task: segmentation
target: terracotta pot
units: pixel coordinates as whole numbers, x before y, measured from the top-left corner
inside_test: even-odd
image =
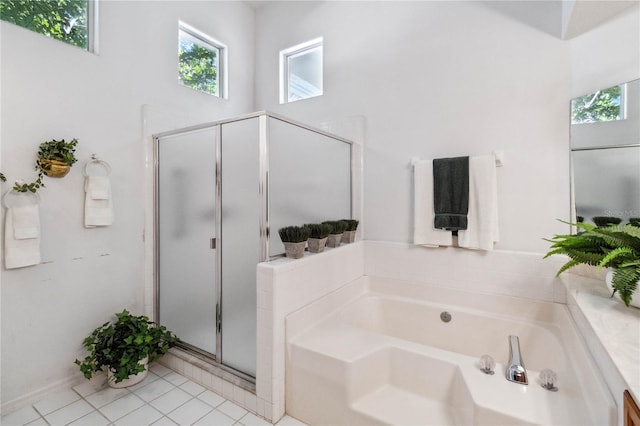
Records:
[[[45,175],[49,177],[53,177],[60,178],[66,176],[70,170],[71,166],[64,162],[59,160],[55,160],[40,159],[40,163],[43,165],[42,170]]]
[[[297,259],[304,257],[304,252],[306,241],[304,242],[295,243],[289,242],[284,242],[285,250],[285,255],[290,258]]]
[[[323,252],[327,241],[328,237],[326,237],[321,239],[313,238],[309,238],[308,241],[308,247],[310,252],[313,253],[318,253]]]
[[[342,236],[341,242],[344,243],[352,243],[355,241],[355,237],[356,231],[345,231]]]

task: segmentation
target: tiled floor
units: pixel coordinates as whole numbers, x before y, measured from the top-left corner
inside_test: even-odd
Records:
[[[222,426],[241,425],[247,426],[260,425],[271,425],[267,421],[258,417],[232,402],[177,373],[159,364],[153,364],[146,379],[137,385],[124,389],[113,389],[100,382],[88,381],[68,390],[50,395],[30,406],[26,407],[2,417],[0,422],[1,426],[46,425],[113,426],[185,425]],[[291,417],[285,416],[277,426],[304,426],[304,424]]]

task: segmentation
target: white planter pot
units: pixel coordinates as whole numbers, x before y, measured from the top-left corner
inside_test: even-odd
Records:
[[[640,282],[634,293],[631,301],[629,306],[634,306],[632,307],[640,308],[640,293],[638,289],[640,288]],[[606,285],[610,292],[613,292],[612,282],[613,276],[613,270],[608,270],[606,274],[605,281]],[[616,292],[616,297],[621,300],[619,296],[618,292]]]
[[[107,382],[110,387],[115,388],[123,388],[135,385],[139,383],[145,379],[148,373],[147,365],[148,363],[148,356],[138,362],[138,363],[144,366],[145,370],[120,382],[116,383],[115,378],[113,372],[109,369],[107,369]]]

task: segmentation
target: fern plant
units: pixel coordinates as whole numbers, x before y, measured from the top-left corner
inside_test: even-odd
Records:
[[[613,268],[613,277],[612,281],[613,295],[618,292],[625,305],[629,306],[632,296],[638,285],[640,278],[640,227],[629,224],[623,225],[611,225],[600,227],[585,223],[575,224],[581,231],[576,234],[558,235],[546,240],[552,243],[551,250],[545,255],[545,259],[554,254],[563,254],[569,256],[570,260],[561,267],[557,275],[579,264]]]

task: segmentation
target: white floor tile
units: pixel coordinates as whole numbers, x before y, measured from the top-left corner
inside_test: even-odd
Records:
[[[232,402],[227,400],[219,406],[216,409],[227,415],[235,420],[239,420],[242,417],[247,414],[248,411]]]
[[[9,414],[2,416],[0,424],[4,426],[21,426],[28,423],[40,418],[40,416],[32,406],[28,406],[20,409]]]
[[[160,379],[149,383],[149,384],[134,391],[134,393],[142,399],[147,402],[151,401],[172,390],[176,388],[174,385],[162,379]]]
[[[106,426],[110,424],[109,420],[100,413],[94,410],[90,413],[78,419],[70,424],[76,426]]]
[[[45,415],[57,410],[70,404],[82,398],[75,392],[71,388],[63,391],[57,392],[37,402],[33,406],[40,414]]]
[[[78,400],[64,407],[45,416],[45,420],[52,426],[62,425],[66,425],[86,415],[94,410],[90,404],[83,400]]]
[[[86,397],[91,394],[107,386],[106,381],[106,374],[96,374],[90,380],[86,380],[77,386],[73,387],[74,390],[83,397]]]
[[[226,401],[223,397],[217,394],[210,390],[206,390],[206,391],[198,395],[197,398],[205,402],[215,408],[221,404]]]
[[[191,425],[214,409],[207,404],[199,400],[194,398],[171,412],[167,416],[180,425]]]
[[[260,418],[255,415],[251,413],[247,413],[246,415],[241,418],[238,422],[243,425],[248,426],[267,426],[265,425],[271,426],[271,423],[267,421],[264,419]]]
[[[96,408],[100,408],[130,393],[126,388],[118,389],[112,388],[107,386],[89,395],[85,398],[88,402]]]
[[[177,424],[167,417],[163,417],[160,419],[151,425],[153,426],[177,426],[175,425]]]
[[[206,390],[204,387],[190,380],[189,380],[178,387],[185,391],[194,396],[198,395]]]
[[[149,367],[149,370],[159,376],[162,377],[174,371],[156,362]]]
[[[27,424],[26,426],[49,426],[47,422],[44,420],[45,419],[41,417],[36,420]]]
[[[230,426],[234,424],[235,420],[229,417],[217,410],[214,410],[208,414],[204,417],[195,423],[193,425],[204,426]]]
[[[188,380],[185,376],[179,375],[181,374],[174,372],[172,372],[162,377],[164,378],[164,379],[177,386],[178,386],[184,383]]]
[[[290,416],[286,415],[275,425],[280,426],[307,426],[306,424]]]
[[[135,385],[126,388],[130,391],[131,392],[132,392],[149,384],[159,379],[160,377],[152,372],[148,371],[147,376],[143,381]]]
[[[150,425],[158,420],[163,417],[162,413],[147,404],[146,404],[114,422],[114,426],[133,426]]]
[[[144,405],[144,401],[139,398],[133,393],[128,393],[128,394],[100,408],[99,411],[112,422],[126,415]]]
[[[180,389],[176,388],[150,402],[151,405],[160,411],[165,415],[183,404],[192,398],[192,396],[186,392]]]

